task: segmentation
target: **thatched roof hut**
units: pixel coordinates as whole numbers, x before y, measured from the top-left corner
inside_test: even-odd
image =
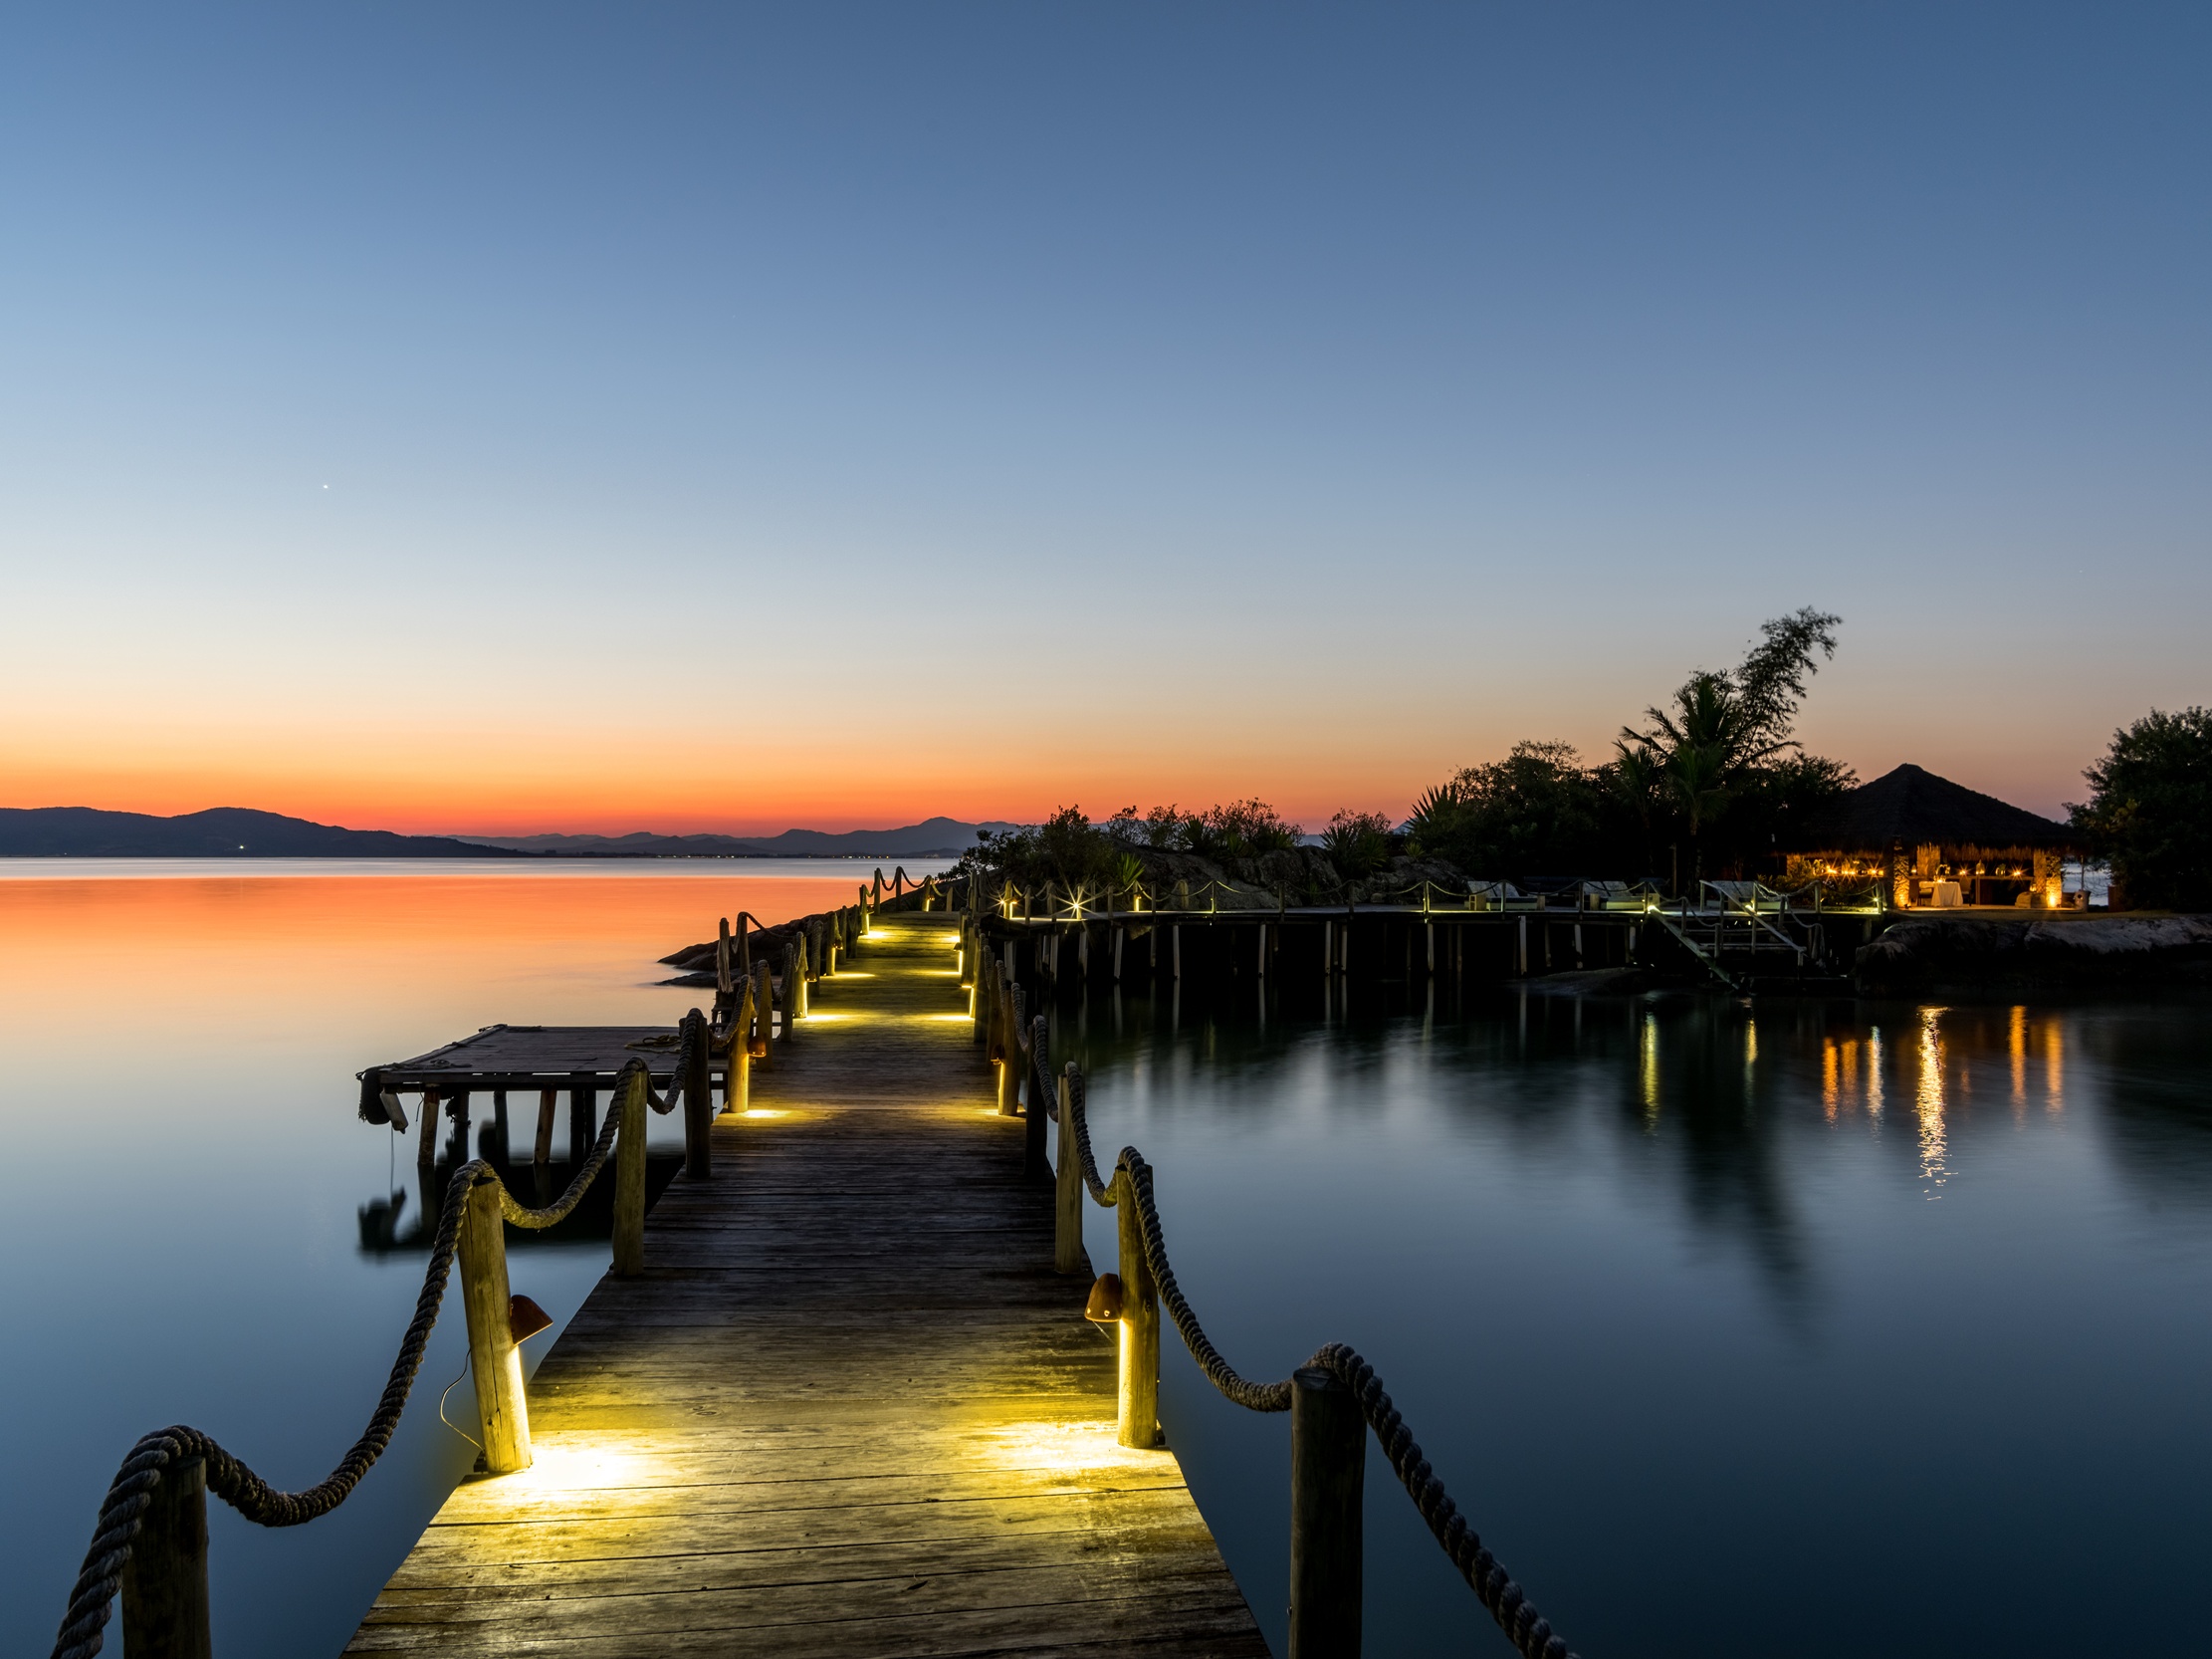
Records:
[[[1846,795],[1806,829],[1789,866],[1796,878],[1882,879],[1896,905],[1964,904],[2057,907],[2063,902],[2061,864],[2080,842],[2069,827],[1906,764]]]

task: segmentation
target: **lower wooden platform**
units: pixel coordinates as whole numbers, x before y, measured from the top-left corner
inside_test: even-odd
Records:
[[[816,987],[812,1013],[753,1086],[754,1113],[717,1121],[713,1181],[675,1180],[650,1214],[644,1278],[602,1281],[546,1359],[530,1389],[535,1468],[459,1488],[377,1599],[347,1652],[605,1655],[1265,1655],[1265,1646],[1169,1452],[1117,1447],[1113,1345],[1080,1315],[1090,1277],[1052,1274],[1050,1189],[1023,1179],[1021,1122],[995,1113],[942,916],[883,916],[845,974]]]

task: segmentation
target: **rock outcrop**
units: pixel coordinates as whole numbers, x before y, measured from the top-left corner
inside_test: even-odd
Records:
[[[2200,982],[2212,978],[2212,915],[2131,915],[2091,916],[2058,914],[2039,917],[1918,916],[1895,925],[1858,952],[1853,973],[1858,990],[1865,995],[1915,995],[1933,992],[1983,992],[2136,986],[2151,982]]]

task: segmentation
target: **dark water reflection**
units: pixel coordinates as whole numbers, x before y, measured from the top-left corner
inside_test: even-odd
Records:
[[[2155,1649],[2196,1647],[2195,1546],[2212,1521],[2212,1425],[2200,1403],[2212,1358],[2212,1030],[2205,1001],[1977,1006],[1480,994],[1461,1009],[1387,1001],[1359,1009],[1101,998],[1059,1011],[1056,1044],[1089,1063],[1101,1155],[1130,1140],[1153,1160],[1180,1278],[1221,1347],[1248,1372],[1279,1377],[1325,1339],[1350,1340],[1377,1365],[1472,1523],[1584,1654],[2062,1653],[2105,1647],[2116,1629]],[[1279,1649],[1285,1588],[1286,1430],[1221,1403],[1175,1350],[1163,1410],[1210,1521]],[[1503,1651],[1375,1457],[1370,1467],[1370,1652]],[[1094,1260],[1112,1249],[1102,1216],[1090,1224]]]

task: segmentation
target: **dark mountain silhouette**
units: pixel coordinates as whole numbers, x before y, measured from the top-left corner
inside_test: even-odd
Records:
[[[886,857],[954,856],[974,845],[981,831],[1000,831],[1014,827],[1001,823],[970,824],[938,816],[912,826],[888,830],[833,832],[796,829],[761,838],[708,833],[668,835],[639,831],[619,836],[588,834],[542,834],[516,837],[464,836],[458,838],[483,845],[521,851],[576,856],[811,856]]]
[[[0,855],[24,856],[194,857],[329,857],[423,858],[499,856],[505,850],[442,836],[405,835],[381,830],[354,830],[250,809],[220,808],[168,818],[75,807],[0,810]]]

